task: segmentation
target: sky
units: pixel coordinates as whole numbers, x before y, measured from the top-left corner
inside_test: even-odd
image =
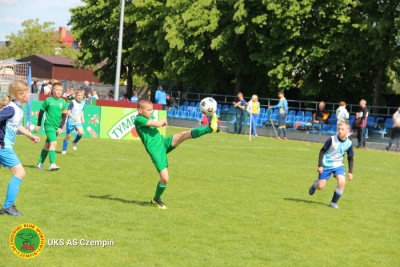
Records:
[[[71,15],[69,9],[84,4],[79,0],[0,0],[0,41],[6,41],[6,35],[13,33],[17,34],[19,30],[22,30],[21,23],[25,20],[39,18],[40,23],[47,21],[56,23],[54,26],[57,30],[59,26],[64,26],[66,27]]]

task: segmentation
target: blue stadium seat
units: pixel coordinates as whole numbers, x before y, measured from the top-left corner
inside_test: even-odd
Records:
[[[312,112],[311,111],[307,111],[304,116],[304,117],[308,117],[312,118]]]
[[[175,114],[174,118],[178,118],[176,119],[181,118],[182,118],[183,112],[182,110],[178,110]]]
[[[331,125],[336,125],[337,123],[337,118],[335,116],[331,116],[328,120],[328,124]]]
[[[197,121],[201,121],[202,119],[203,113],[201,112],[196,112],[196,114],[195,118]]]
[[[260,114],[264,114],[266,110],[265,108],[260,108]]]
[[[178,110],[183,111],[185,111],[187,109],[187,105],[181,105],[183,106],[179,106],[178,109]]]
[[[188,101],[184,101],[183,106],[188,106],[189,104],[189,102]]]
[[[194,102],[190,102],[189,105],[191,107],[195,107],[196,103]]]
[[[391,118],[387,118],[385,121],[385,127],[389,129],[393,127],[393,119]]]
[[[367,119],[367,127],[373,127],[375,124],[375,117],[373,116],[369,116]]]
[[[298,111],[297,115],[295,116],[300,116],[304,117],[304,111]]]
[[[294,110],[289,110],[288,116],[296,116],[296,111]]]
[[[321,133],[325,134],[329,134],[329,132],[331,128],[332,125],[324,124],[323,124],[321,128]]]
[[[168,118],[174,118],[176,111],[177,113],[176,109],[169,109],[167,115]]]

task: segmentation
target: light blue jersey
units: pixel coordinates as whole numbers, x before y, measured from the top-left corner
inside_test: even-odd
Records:
[[[343,166],[343,161],[344,155],[347,151],[349,157],[353,157],[354,154],[351,140],[348,138],[344,141],[339,140],[338,135],[336,135],[329,138],[323,147],[327,150],[326,151],[323,156],[322,163],[324,169],[329,169],[336,168],[342,166]]]
[[[22,107],[18,105],[15,101],[11,101],[10,103],[6,105],[3,109],[0,110],[0,144],[1,148],[13,148],[16,134],[21,123],[23,116],[23,111]]]
[[[80,103],[75,100],[74,100],[69,104],[68,109],[71,113],[72,116],[78,120],[76,123],[70,116],[68,119],[68,124],[82,123],[82,119],[81,119],[85,104],[85,101],[81,101]]]

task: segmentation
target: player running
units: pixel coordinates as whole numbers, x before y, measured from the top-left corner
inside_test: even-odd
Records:
[[[52,87],[52,96],[45,99],[43,103],[39,113],[37,125],[34,129],[35,133],[39,131],[41,126],[42,120],[44,113],[46,113],[46,118],[44,124],[44,128],[47,138],[43,148],[41,152],[37,166],[39,169],[43,170],[43,163],[49,154],[50,164],[49,171],[55,171],[60,169],[60,167],[56,165],[56,154],[55,150],[57,145],[57,137],[61,132],[67,116],[67,107],[66,102],[62,97],[61,99],[63,89],[61,83],[54,83]]]
[[[67,113],[68,117],[66,128],[66,135],[63,142],[62,154],[66,154],[69,140],[73,130],[77,130],[78,134],[75,139],[72,143],[73,147],[73,150],[77,150],[77,144],[82,137],[84,133],[83,127],[84,121],[84,111],[85,101],[83,101],[84,96],[85,92],[83,89],[79,89],[76,94],[75,99],[70,102]]]
[[[338,134],[329,138],[320,151],[317,171],[319,172],[318,180],[315,181],[309,189],[309,194],[312,195],[315,193],[316,189],[321,190],[325,187],[327,180],[329,180],[332,173],[337,180],[338,185],[334,192],[334,194],[329,207],[335,208],[339,208],[337,203],[344,191],[346,179],[345,178],[345,171],[343,163],[343,156],[347,151],[348,165],[349,165],[348,180],[352,182],[353,176],[353,161],[354,153],[352,143],[348,136],[350,126],[347,121],[341,121],[338,125]]]

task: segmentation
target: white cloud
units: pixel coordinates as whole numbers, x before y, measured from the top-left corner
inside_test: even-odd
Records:
[[[16,3],[18,1],[16,0],[0,0],[0,5],[12,5]]]
[[[23,20],[21,18],[11,17],[7,17],[3,18],[0,18],[0,22],[1,24],[12,25],[19,25],[21,24]]]

